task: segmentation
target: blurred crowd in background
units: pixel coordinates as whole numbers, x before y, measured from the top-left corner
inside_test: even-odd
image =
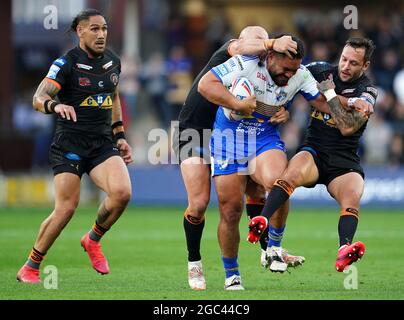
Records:
[[[122,72],[120,79],[121,100],[124,108],[124,118],[131,144],[133,145],[137,165],[147,164],[147,157],[149,145],[148,134],[152,128],[170,129],[170,122],[177,119],[179,112],[194,78],[208,60],[213,52],[229,39],[237,37],[241,28],[233,22],[224,4],[213,10],[206,10],[191,23],[184,10],[178,10],[182,1],[175,1],[173,5],[168,1],[151,0],[141,1],[140,30],[140,49],[137,54],[126,54],[113,48],[121,56]],[[304,41],[306,52],[303,64],[313,61],[327,61],[338,64],[338,59],[345,42],[351,36],[367,36],[375,42],[376,47],[368,74],[379,90],[375,113],[370,119],[361,142],[361,153],[364,165],[386,165],[390,167],[398,167],[404,163],[404,14],[395,8],[377,13],[377,19],[368,21],[360,17],[358,30],[346,30],[343,26],[342,7],[335,6],[328,10],[298,9],[290,13],[288,27],[280,25],[273,25],[269,33],[294,33]],[[68,42],[65,47],[44,56],[25,49],[24,54],[16,53],[19,60],[16,70],[20,78],[12,109],[12,124],[17,134],[33,139],[32,169],[48,168],[48,150],[53,132],[53,118],[34,111],[31,106],[32,96],[34,91],[54,59],[74,45]],[[299,95],[294,101],[291,110],[291,120],[280,128],[290,156],[302,141],[310,115],[308,103]],[[248,19],[247,24],[260,24],[258,20]],[[110,29],[115,28],[112,21]]]

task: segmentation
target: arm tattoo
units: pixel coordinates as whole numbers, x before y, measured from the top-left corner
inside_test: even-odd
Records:
[[[52,83],[46,80],[43,80],[38,87],[33,97],[33,105],[36,110],[41,112],[45,112],[44,106],[43,105],[45,101],[49,99],[53,99],[57,94],[59,92],[59,88]]]
[[[53,98],[59,92],[59,88],[52,83],[46,80],[43,80],[38,87],[36,91],[35,95],[42,96],[48,96],[51,98]]]
[[[335,122],[338,128],[343,129],[350,129],[355,132],[362,127],[367,120],[367,118],[362,116],[359,112],[354,111],[350,112],[341,107],[338,97],[335,97],[328,102],[330,107],[331,115]]]

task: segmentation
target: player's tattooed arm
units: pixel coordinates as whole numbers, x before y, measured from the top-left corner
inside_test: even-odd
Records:
[[[361,128],[368,119],[368,115],[362,112],[359,112],[355,110],[349,111],[343,108],[339,99],[334,90],[335,89],[335,85],[332,79],[332,74],[328,79],[318,83],[318,89],[326,96],[328,104],[330,108],[330,113],[342,135],[347,136],[351,135]]]
[[[77,117],[75,112],[74,107],[60,103],[56,102],[53,98],[57,95],[61,88],[60,84],[53,80],[46,78],[42,80],[33,97],[33,108],[38,111],[47,114],[51,113],[55,113],[62,118],[68,120],[77,121]]]
[[[51,81],[50,81],[45,78],[42,81],[38,87],[33,97],[33,105],[34,109],[43,113],[47,113],[46,112],[44,104],[46,100],[51,100],[56,96],[60,89],[61,88],[57,86],[55,82]]]
[[[335,97],[328,101],[331,111],[331,115],[340,131],[341,131],[342,135],[347,136],[354,134],[358,130],[365,124],[368,119],[367,115],[361,112],[353,110],[354,111],[348,111],[344,109],[341,105],[338,97]]]

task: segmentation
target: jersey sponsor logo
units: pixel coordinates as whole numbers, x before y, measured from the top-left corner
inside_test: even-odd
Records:
[[[239,57],[240,56],[235,56],[235,58],[237,61],[241,71],[244,70],[243,64]]]
[[[232,70],[227,67],[226,64],[224,64],[217,66],[215,69],[215,70],[221,78],[222,78],[228,74],[232,72]]]
[[[54,64],[61,67],[62,66],[67,62],[65,58],[61,57],[63,58],[59,58],[52,63]]]
[[[266,91],[271,93],[273,92],[272,88],[273,89],[275,85],[273,82],[272,84],[268,82],[266,84]]]
[[[110,79],[114,86],[116,86],[117,85],[119,81],[119,77],[118,74],[114,73],[112,73],[110,77]]]
[[[80,106],[85,107],[95,107],[103,109],[108,109],[112,108],[112,99],[110,94],[100,94],[96,95],[91,95],[84,99],[80,105]]]
[[[107,69],[112,66],[113,62],[112,60],[102,66],[102,68],[106,70]]]
[[[79,85],[82,86],[90,86],[91,84],[91,82],[89,78],[83,77],[79,77]]]
[[[265,74],[261,73],[262,72],[257,72],[257,78],[262,79],[260,80],[266,81],[266,77]]]
[[[76,62],[76,67],[82,69],[89,70],[93,69],[93,67],[88,65],[77,63]]]
[[[255,85],[254,88],[254,93],[257,95],[264,95],[265,93],[265,91],[261,90],[258,85]]]
[[[48,78],[53,79],[53,80],[57,78],[57,75],[60,70],[60,67],[57,66],[53,64],[52,65],[49,70],[48,74],[45,76]]]
[[[353,93],[356,89],[354,88],[350,89],[344,89],[341,93],[342,95],[347,94]]]
[[[320,112],[316,110],[314,110],[311,115],[314,118],[321,121],[328,126],[335,128],[336,128],[336,125],[333,119],[332,118],[329,114]]]

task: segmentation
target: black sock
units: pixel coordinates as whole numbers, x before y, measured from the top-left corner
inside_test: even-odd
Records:
[[[273,186],[271,191],[268,196],[265,203],[262,214],[264,216],[269,220],[276,210],[280,208],[289,198],[293,191],[293,189],[285,180],[278,179]]]
[[[256,216],[257,216],[261,215],[264,207],[264,204],[256,204],[258,203],[251,204],[247,203],[246,205],[246,209],[247,215],[250,220]],[[262,249],[266,251],[268,239],[268,227],[263,233],[259,241]]]
[[[191,217],[188,215],[188,219],[185,216],[183,223],[186,238],[188,253],[188,261],[197,261],[201,260],[200,249],[200,245],[205,222],[204,218],[202,221],[198,221],[194,218],[192,219],[193,223],[188,220]]]
[[[351,244],[358,225],[358,218],[359,214],[358,210],[352,208],[348,208],[342,211],[341,210],[341,215],[339,220],[338,227],[339,240],[340,246],[350,243]]]

